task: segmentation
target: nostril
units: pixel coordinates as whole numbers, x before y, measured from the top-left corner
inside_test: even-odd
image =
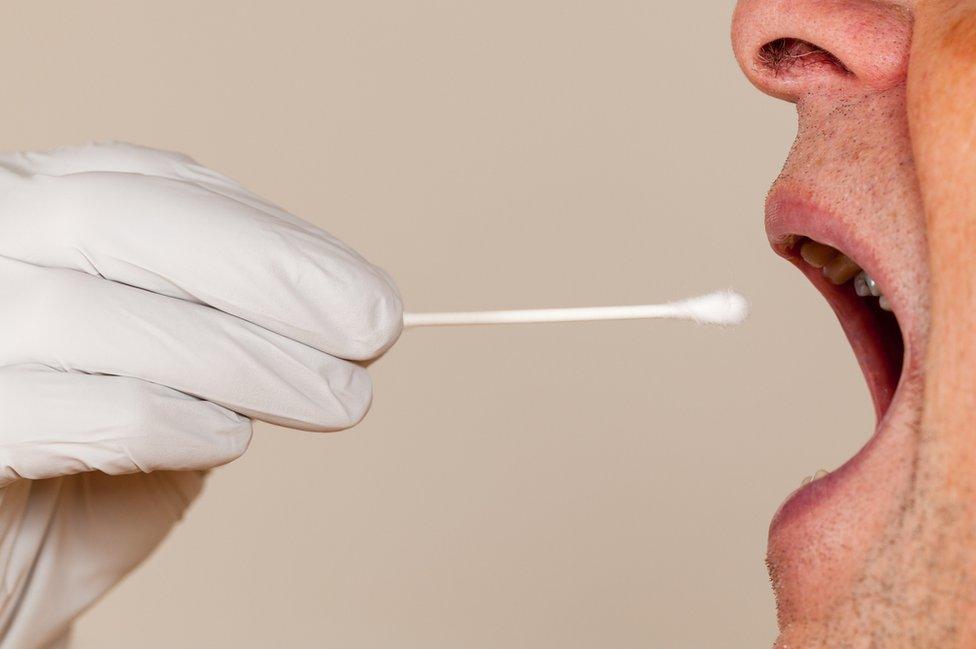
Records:
[[[846,76],[852,74],[848,68],[835,56],[825,49],[806,41],[794,38],[780,38],[764,44],[756,54],[756,60],[759,67],[776,77],[792,76],[817,71],[833,71]]]

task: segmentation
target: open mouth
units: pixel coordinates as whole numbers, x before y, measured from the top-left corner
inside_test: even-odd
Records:
[[[911,339],[905,337],[899,318],[908,311],[905,292],[888,272],[892,267],[883,250],[852,226],[783,191],[773,195],[767,205],[767,233],[774,251],[795,265],[823,295],[839,320],[864,375],[874,404],[877,421],[873,435],[860,451],[834,471],[820,471],[808,478],[786,500],[774,517],[770,532],[787,524],[789,520],[819,507],[847,490],[841,486],[857,469],[876,441],[884,435],[889,412],[896,401],[906,372],[906,346],[912,348]]]

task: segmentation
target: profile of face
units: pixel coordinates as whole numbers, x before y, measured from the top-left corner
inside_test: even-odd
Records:
[[[782,504],[771,523],[766,560],[777,601],[780,634],[776,647],[976,647],[976,381],[976,50],[976,0],[739,0],[733,20],[733,48],[744,74],[764,93],[797,104],[799,135],[766,201],[766,230],[774,250],[798,267],[822,293],[840,320],[870,387],[879,423],[865,446],[839,468],[804,484]]]

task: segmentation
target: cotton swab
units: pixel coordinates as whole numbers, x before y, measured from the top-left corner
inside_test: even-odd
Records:
[[[646,319],[680,319],[694,321],[701,324],[740,325],[748,316],[748,304],[744,297],[734,291],[720,291],[697,297],[663,304],[623,306],[494,311],[436,313],[404,313],[404,328],[459,325],[484,325]]]

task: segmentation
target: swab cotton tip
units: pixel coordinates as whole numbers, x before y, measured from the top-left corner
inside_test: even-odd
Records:
[[[741,295],[732,291],[718,291],[710,294],[673,303],[676,308],[683,309],[694,321],[705,324],[736,325],[743,323],[748,316],[748,301]]]
[[[430,313],[404,313],[404,328],[428,326],[514,324],[534,323],[643,319],[684,319],[704,324],[735,325],[741,324],[748,316],[748,304],[744,297],[732,291],[721,291],[698,297],[664,304],[623,306],[497,311]]]

